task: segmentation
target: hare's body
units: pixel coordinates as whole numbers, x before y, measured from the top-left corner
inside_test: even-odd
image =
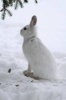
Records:
[[[23,50],[26,57],[29,63],[31,68],[33,71],[33,75],[39,78],[48,79],[55,79],[55,69],[56,65],[55,67],[55,62],[50,52],[49,51],[41,42],[37,37],[32,37],[32,38],[24,40],[23,46]]]
[[[31,70],[33,70],[33,76],[44,79],[51,79],[49,80],[57,78],[56,77],[55,73],[56,73],[55,67],[56,69],[56,64],[53,57],[50,52],[41,42],[37,37],[36,34],[35,25],[34,27],[36,20],[36,16],[33,16],[31,21],[30,25],[28,25],[21,30],[21,34],[24,38],[23,47],[23,51],[25,55],[29,65],[28,68],[28,70],[26,71],[24,71],[24,73],[26,76],[30,76]]]

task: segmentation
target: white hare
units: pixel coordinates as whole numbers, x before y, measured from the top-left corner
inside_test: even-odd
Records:
[[[56,64],[54,59],[52,55],[49,50],[45,47],[37,36],[36,33],[36,27],[35,26],[37,22],[37,18],[34,14],[34,16],[32,16],[30,23],[20,30],[20,34],[24,37],[23,47],[23,51],[26,58],[28,62],[28,68],[25,72],[24,70],[24,75],[28,76],[32,76],[31,75],[36,78],[36,77],[39,78],[43,79],[47,79],[51,80],[56,78],[55,75],[56,77],[55,72],[56,74],[55,70],[56,72]],[[33,72],[33,76],[31,73],[31,69]]]

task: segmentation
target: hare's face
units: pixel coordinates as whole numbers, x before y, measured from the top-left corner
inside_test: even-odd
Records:
[[[35,27],[34,27],[36,24],[37,20],[36,16],[33,16],[31,20],[29,25],[27,25],[20,30],[20,34],[25,38],[27,38],[35,35]]]
[[[20,30],[20,34],[25,38],[26,37],[28,37],[32,35],[32,31],[33,29],[34,28],[30,27],[30,25],[27,25]]]

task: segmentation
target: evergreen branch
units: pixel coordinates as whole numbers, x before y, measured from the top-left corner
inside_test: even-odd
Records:
[[[13,0],[9,0],[9,3],[12,7],[13,5]]]
[[[39,3],[37,2],[39,1],[35,0],[35,3]]]
[[[28,0],[24,0],[25,3],[28,3]]]
[[[22,9],[23,5],[23,4],[21,0],[16,0],[15,7],[16,10],[18,6],[18,3]]]
[[[22,9],[23,6],[23,2],[22,4],[21,0],[19,0],[19,3]]]
[[[4,21],[5,18],[5,14],[6,16],[5,9],[2,14],[2,18]]]
[[[18,0],[16,0],[15,7],[16,10],[18,6]]]
[[[5,7],[9,6],[9,2],[7,0],[3,0],[3,5],[7,6]]]
[[[22,9],[23,5],[23,4],[21,0],[2,0],[2,10],[1,8],[0,12],[2,12],[2,19],[5,19],[6,11],[11,17],[12,15],[12,14],[7,8],[7,7],[12,6],[13,6],[13,3],[15,3],[15,9],[19,8],[18,7],[19,4]],[[28,3],[29,0],[24,0],[24,3]],[[38,3],[37,0],[35,0],[35,3]]]
[[[12,15],[12,14],[7,8],[6,10],[11,17]]]

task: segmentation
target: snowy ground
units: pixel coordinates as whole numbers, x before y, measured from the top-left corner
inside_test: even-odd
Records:
[[[22,9],[17,10],[16,13],[13,9],[9,8],[13,11],[13,16],[11,19],[8,15],[7,17],[5,20],[5,21],[0,20],[0,100],[66,100],[66,61],[66,1],[64,0],[53,0],[47,1],[49,0],[43,0],[45,1],[41,1],[41,3],[37,5],[33,4],[32,5],[28,4]],[[34,15],[35,13],[38,17],[38,22],[37,26],[38,30],[38,36],[42,41],[50,50],[54,55],[55,58],[58,65],[57,71],[58,73],[58,77],[63,80],[52,81],[44,80],[35,80],[31,78],[27,77],[24,76],[22,72],[27,68],[27,62],[23,54],[22,49],[23,38],[20,35],[20,30],[24,25],[28,24],[32,15]],[[8,71],[11,67],[11,72],[9,73]]]

